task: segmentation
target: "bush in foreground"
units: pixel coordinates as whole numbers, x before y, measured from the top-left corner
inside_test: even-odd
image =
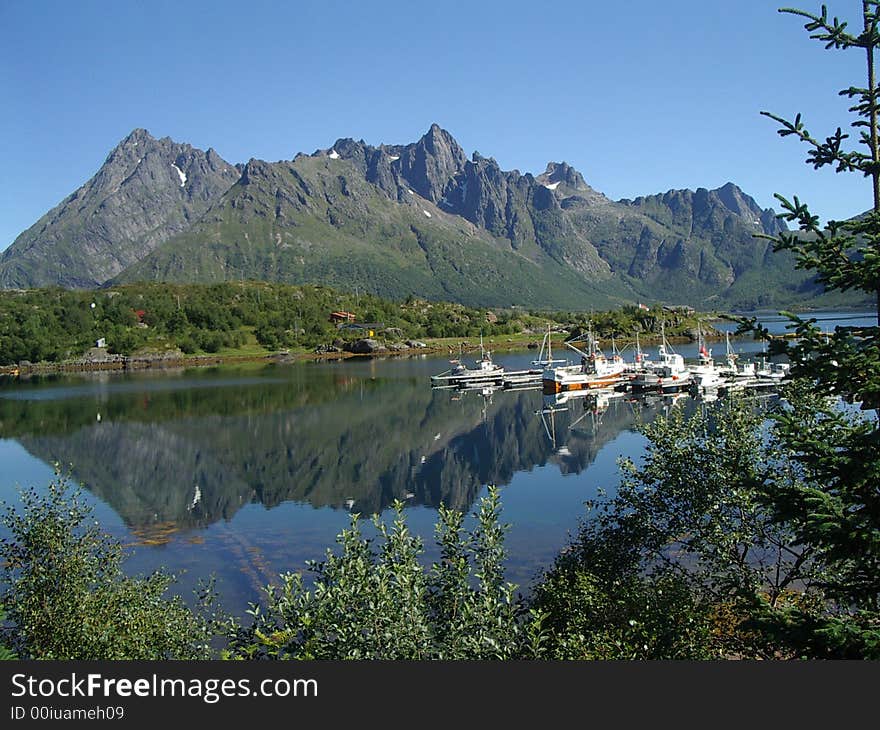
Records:
[[[89,520],[91,509],[63,477],[50,483],[44,495],[33,489],[23,492],[21,511],[8,507],[3,521],[11,536],[0,543],[4,592],[0,598],[10,623],[5,642],[19,657],[31,659],[78,660],[149,659],[198,659],[210,657],[210,640],[220,623],[209,613],[213,593],[207,587],[200,597],[200,611],[191,611],[179,597],[164,597],[175,577],[159,571],[142,578],[124,576],[121,566],[123,554],[120,544],[101,532],[96,522]]]
[[[411,534],[405,524],[402,502],[395,505],[396,516],[390,528],[374,518],[379,540],[377,548],[361,533],[359,517],[354,515],[350,528],[340,533],[338,555],[329,550],[324,562],[309,564],[314,580],[310,588],[296,572],[283,575],[281,585],[266,588],[266,603],[251,606],[252,624],[234,624],[225,656],[237,659],[500,659],[533,658],[541,655],[541,621],[514,596],[515,586],[504,581],[503,571],[505,526],[499,523],[500,505],[498,489],[491,488],[476,512],[477,524],[471,533],[464,532],[462,513],[441,507],[436,532],[441,558],[427,570],[418,562],[424,548],[419,538]]]

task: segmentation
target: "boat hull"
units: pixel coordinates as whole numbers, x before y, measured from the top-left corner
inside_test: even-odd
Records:
[[[663,393],[674,393],[689,387],[693,379],[690,373],[686,372],[679,374],[662,376],[651,373],[645,373],[636,375],[630,382],[630,386],[633,391],[659,391]]]
[[[542,383],[544,392],[549,394],[572,391],[610,388],[624,380],[623,372],[611,375],[602,376],[594,375],[572,375],[560,378],[552,378],[544,377]]]
[[[469,371],[458,373],[443,374],[431,376],[431,380],[432,384],[443,384],[454,385],[478,383],[499,383],[504,380],[505,372],[503,367],[496,370],[488,371]]]

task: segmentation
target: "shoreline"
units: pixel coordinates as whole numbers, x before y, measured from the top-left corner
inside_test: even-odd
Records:
[[[0,366],[0,377],[26,377],[57,374],[108,371],[130,372],[134,371],[208,367],[240,363],[284,363],[345,360],[355,358],[394,357],[409,357],[425,355],[458,355],[460,345],[462,353],[479,351],[479,341],[473,342],[469,339],[453,342],[428,342],[425,347],[400,349],[387,348],[370,353],[334,352],[290,352],[282,351],[263,354],[221,354],[174,357],[165,352],[152,357],[108,355],[106,359],[86,360],[80,359],[61,362],[21,363],[17,365]],[[540,349],[540,340],[496,341],[494,338],[484,342],[484,347],[493,352],[523,352]],[[689,344],[695,341],[686,336],[666,337],[671,344]],[[644,337],[643,345],[648,346],[659,344],[662,339],[658,336]],[[725,341],[716,335],[705,338],[707,342]],[[609,343],[610,339],[604,338],[603,344]],[[561,347],[563,342],[554,343]]]

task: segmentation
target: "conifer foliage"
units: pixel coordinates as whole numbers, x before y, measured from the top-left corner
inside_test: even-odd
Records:
[[[813,546],[825,572],[821,586],[825,611],[809,614],[795,609],[780,619],[778,612],[764,622],[786,642],[799,647],[806,656],[880,656],[880,432],[877,419],[880,399],[880,327],[837,327],[833,333],[821,333],[814,320],[788,315],[798,339],[788,342],[773,341],[774,350],[790,356],[793,374],[808,382],[808,391],[789,392],[788,407],[774,417],[774,428],[780,442],[799,465],[801,478],[780,486],[771,480],[764,486],[764,499],[779,521],[793,527],[799,543]],[[809,147],[806,162],[817,169],[831,165],[837,173],[856,173],[868,178],[873,189],[873,208],[863,215],[846,221],[828,221],[824,226],[799,198],[778,196],[787,221],[797,223],[798,231],[780,233],[774,240],[774,249],[794,252],[800,268],[814,271],[827,290],[859,290],[870,293],[880,303],[880,95],[875,72],[876,52],[880,42],[880,2],[863,0],[860,31],[853,32],[846,21],[830,16],[824,4],[818,14],[787,8],[779,11],[807,19],[803,27],[827,49],[865,54],[866,84],[842,89],[839,94],[851,100],[852,129],[857,138],[855,147],[846,146],[852,135],[839,128],[822,140],[808,131],[799,113],[792,122],[769,112],[761,112],[780,124],[779,135],[798,139]],[[769,335],[752,321],[748,325],[764,338]]]

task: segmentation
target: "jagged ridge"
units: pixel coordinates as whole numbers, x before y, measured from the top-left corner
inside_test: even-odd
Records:
[[[210,150],[206,153],[137,131],[121,142],[91,181],[24,233],[0,259],[0,284],[8,287],[52,283],[75,286],[144,279],[207,281],[249,278],[363,288],[391,297],[415,294],[476,304],[584,307],[647,298],[691,303],[768,304],[814,293],[786,256],[775,254],[755,233],[773,234],[783,227],[771,209],[764,210],[731,182],[715,190],[682,190],[614,202],[589,186],[579,172],[564,162],[551,162],[540,175],[502,170],[495,160],[475,153],[469,159],[451,134],[434,124],[422,138],[413,144],[369,146],[362,140],[340,139],[330,148],[276,163],[254,160],[234,168]],[[151,153],[135,163],[134,142],[149,144]]]

